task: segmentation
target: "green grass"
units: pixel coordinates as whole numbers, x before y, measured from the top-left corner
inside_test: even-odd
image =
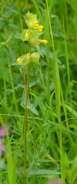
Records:
[[[23,136],[24,128],[24,82],[23,77],[20,71],[20,68],[17,64],[17,59],[20,55],[24,55],[28,51],[28,47],[26,43],[16,38],[17,33],[21,32],[25,27],[25,23],[24,19],[28,10],[33,13],[37,15],[40,24],[44,26],[44,33],[43,38],[48,40],[48,43],[46,45],[42,45],[39,51],[44,55],[40,59],[39,64],[32,63],[30,67],[30,73],[29,96],[31,104],[29,108],[27,120],[26,151],[26,166],[27,170],[26,183],[24,179],[24,184],[47,184],[48,179],[57,178],[62,178],[64,184],[75,184],[77,175],[76,176],[77,168],[77,73],[76,69],[77,65],[77,20],[77,2],[72,0],[62,0],[58,1],[49,0],[43,1],[39,0],[35,1],[34,0],[30,1],[26,0],[20,1],[8,1],[1,0],[0,5],[0,75],[0,121],[1,125],[6,124],[10,133],[9,136],[4,137],[4,141],[6,146],[6,151],[4,157],[3,156],[4,163],[2,166],[0,162],[0,182],[6,184],[23,184],[24,170],[23,172],[24,164],[24,134]],[[27,67],[25,76],[27,80],[27,78]],[[2,157],[0,160],[2,161]]]

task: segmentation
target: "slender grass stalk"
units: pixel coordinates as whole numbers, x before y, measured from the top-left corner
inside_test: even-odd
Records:
[[[27,127],[27,123],[28,111],[28,107],[27,109],[28,104],[28,100],[29,88],[30,74],[30,63],[28,66],[27,82],[27,85],[25,86],[26,88],[26,95],[25,108],[24,121],[24,173],[23,184],[27,183],[26,182],[26,177],[27,173],[26,168],[27,170],[26,159],[26,145],[27,147],[26,141]]]
[[[18,108],[16,96],[14,88],[13,76],[12,67],[10,66],[8,66],[9,68],[10,79],[12,91],[13,97],[13,101],[15,105],[16,112],[19,114],[19,109]],[[10,65],[10,62],[11,58],[9,56],[8,58],[8,65]]]
[[[69,64],[68,51],[66,38],[64,38],[65,51],[66,55],[66,64],[67,68],[68,80],[68,85],[70,97],[70,103],[72,100],[71,94],[71,90],[70,83],[71,83],[70,80],[70,71]],[[65,36],[65,30],[64,23],[64,19],[63,22],[63,30]]]
[[[10,141],[8,134],[6,137],[7,143],[7,164],[8,176],[8,180],[9,184],[15,184],[16,183],[15,178],[14,165],[14,161],[12,155],[12,151]]]
[[[76,0],[74,1],[75,13],[75,29],[76,41],[76,51],[77,51],[77,1]],[[76,52],[76,56],[77,56],[77,52]]]
[[[69,62],[68,55],[68,51],[66,39],[65,37],[64,39],[65,50],[66,56],[66,64],[67,68],[68,82],[68,86],[70,97],[70,102],[72,102],[71,90],[70,83],[71,83],[70,80],[70,73]],[[62,102],[64,110],[65,117],[66,121],[66,125],[68,129],[69,132],[68,119],[67,121],[66,108],[64,104],[63,105],[64,101],[63,103],[63,96],[62,91],[61,89],[62,98]],[[71,137],[70,133],[68,134],[70,141],[70,142],[72,146],[75,153],[76,153],[75,149],[73,145],[73,141]],[[65,31],[64,22],[63,20],[63,30],[65,36]],[[72,109],[72,104],[70,104],[71,106]]]
[[[2,42],[1,33],[0,35],[0,44],[1,56],[2,63],[1,64],[2,71],[3,79],[4,89],[5,95],[6,93],[6,88],[7,90],[6,81],[5,68],[4,62],[4,58],[3,51],[1,43]]]
[[[21,10],[20,9],[21,5],[20,7],[21,1],[19,0],[17,0],[18,11],[19,19],[19,27],[21,32],[22,28],[22,22],[21,15]]]
[[[53,53],[54,57],[53,55],[53,74],[55,87],[55,91],[56,103],[56,107],[57,117],[60,127],[60,134],[59,138],[60,152],[60,156],[61,170],[61,177],[64,178],[63,175],[64,177],[63,170],[63,153],[62,138],[62,128],[60,109],[61,102],[60,104],[61,99],[60,98],[61,94],[59,93],[61,93],[60,88],[61,83],[60,85],[60,79],[58,66],[56,53],[54,44],[54,40],[53,35],[51,23],[49,12],[48,0],[46,0],[46,4],[48,12],[48,17],[50,29],[50,33],[52,45]]]
[[[66,126],[68,130],[68,135],[70,142],[70,147],[71,145],[73,149],[75,154],[76,154],[76,152],[73,142],[72,138],[70,134],[70,131],[68,122],[67,113],[66,106],[64,100],[62,89],[61,87],[61,94],[62,102],[62,106],[64,110],[65,119],[66,123],[65,121],[66,125]]]
[[[3,77],[4,89],[5,94],[6,94],[7,87],[6,84],[6,77],[5,70],[6,72],[4,62],[3,52],[1,52],[2,54],[1,53],[2,65],[2,71]],[[5,95],[5,96],[6,96],[7,95]]]
[[[30,76],[30,63],[28,64],[27,73],[27,85],[26,83],[26,79],[24,79],[26,93],[25,106],[24,122],[24,171],[23,184],[27,183],[26,182],[27,169],[26,158],[27,143],[26,137],[27,133],[27,128],[28,114],[28,107],[27,109],[28,104],[29,90]],[[31,47],[29,43],[29,52],[31,56]]]
[[[55,88],[56,102],[56,107],[58,118],[59,121],[60,119],[60,82],[59,73],[57,61],[56,50],[55,52],[54,41],[53,36],[51,23],[50,20],[49,9],[48,11],[48,17],[50,29],[50,34],[52,43],[53,55],[54,53],[53,60],[53,64],[54,76]],[[48,8],[48,1],[46,0],[47,10]]]

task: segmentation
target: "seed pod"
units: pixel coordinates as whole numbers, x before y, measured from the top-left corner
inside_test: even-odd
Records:
[[[34,47],[38,46],[41,42],[39,39],[35,38],[30,38],[30,40],[29,40],[31,45]]]
[[[35,62],[34,63],[38,62],[38,61],[40,58],[40,54],[37,52],[35,52],[31,54],[31,62]]]
[[[30,53],[27,53],[24,57],[24,64],[26,65],[30,62],[31,58],[31,57]]]

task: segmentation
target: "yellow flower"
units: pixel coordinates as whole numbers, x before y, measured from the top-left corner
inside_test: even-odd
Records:
[[[40,33],[41,31],[42,33],[43,27],[41,24],[40,26],[37,20],[35,20],[33,24],[35,28],[36,27]]]
[[[39,25],[37,20],[35,20],[33,24],[35,27],[38,27]]]
[[[42,25],[38,25],[38,27],[37,27],[39,32],[42,32],[43,28],[43,26]]]
[[[47,44],[47,40],[41,40],[41,43],[46,44]]]
[[[29,40],[29,34],[27,32],[25,35],[25,39],[28,40]]]
[[[18,58],[17,60],[18,64],[20,64],[24,61],[23,60],[22,58]]]

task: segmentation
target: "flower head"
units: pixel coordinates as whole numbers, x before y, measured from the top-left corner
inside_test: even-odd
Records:
[[[41,32],[42,32],[44,28],[43,26],[39,24],[37,17],[37,14],[35,14],[28,12],[26,15],[25,23],[26,22],[27,29],[22,30],[22,32],[18,35],[18,39],[19,38],[23,41],[28,41],[31,47],[33,47],[33,51],[36,47],[36,50],[38,45],[39,45],[39,48],[41,43],[46,44],[47,42],[47,40],[41,39],[39,38],[41,34]],[[23,63],[21,64],[26,65],[30,63],[30,62],[34,62],[36,63],[39,59],[40,58],[39,51],[38,52],[30,53],[24,54],[26,55],[21,56],[17,59],[17,63],[19,64]]]
[[[23,60],[22,58],[18,58],[17,61],[18,64],[20,64],[24,61]]]
[[[47,40],[41,40],[41,43],[46,44],[47,44]]]

